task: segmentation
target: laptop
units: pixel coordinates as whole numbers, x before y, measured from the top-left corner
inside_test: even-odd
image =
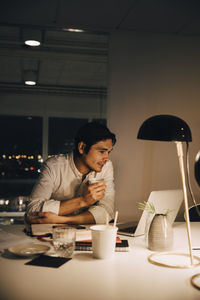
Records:
[[[171,222],[172,223],[173,223],[177,215],[183,200],[183,191],[178,189],[179,190],[173,190],[153,191],[151,192],[147,202],[149,203],[153,203],[155,207],[156,212],[158,213],[165,214],[168,209],[171,211],[168,216]],[[118,235],[123,235],[135,237],[139,236],[144,235],[147,230],[147,226],[151,221],[154,215],[147,212],[148,211],[143,211],[139,221],[135,222],[117,223],[118,231]]]

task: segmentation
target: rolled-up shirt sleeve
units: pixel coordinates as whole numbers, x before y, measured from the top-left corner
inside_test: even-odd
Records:
[[[112,220],[114,217],[114,200],[115,196],[114,179],[114,175],[113,166],[111,161],[109,161],[105,166],[105,168],[102,173],[101,178],[102,176],[104,180],[106,185],[106,189],[104,198],[99,201],[97,205],[95,205],[91,206],[88,210],[93,216],[97,224],[102,224],[106,223],[107,217],[108,214],[109,220]],[[98,179],[98,174],[97,177]]]
[[[53,168],[50,167],[48,161],[44,163],[41,174],[32,191],[27,208],[27,214],[31,214],[35,212],[42,211],[48,211],[53,212],[57,214],[59,213],[60,201],[52,199],[51,198],[52,193],[54,184],[55,184],[55,176]]]

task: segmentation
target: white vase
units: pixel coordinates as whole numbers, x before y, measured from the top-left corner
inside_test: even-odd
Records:
[[[166,215],[160,214],[156,214],[153,219],[150,226],[149,230],[148,239],[148,248],[153,251],[166,251],[171,249],[173,245],[173,230],[171,222],[168,219]]]

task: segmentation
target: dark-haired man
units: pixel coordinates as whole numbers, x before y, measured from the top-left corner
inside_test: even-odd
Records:
[[[27,220],[31,223],[63,223],[78,224],[101,223],[105,223],[107,219],[112,219],[114,211],[114,194],[113,167],[108,155],[111,152],[116,141],[115,135],[105,126],[95,122],[91,122],[80,128],[75,138],[75,147],[72,153],[64,155],[58,155],[49,159],[44,163],[42,172],[37,183],[33,189],[27,209]],[[88,184],[94,178],[99,181],[92,184]]]

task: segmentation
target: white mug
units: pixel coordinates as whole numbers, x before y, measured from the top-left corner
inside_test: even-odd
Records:
[[[94,258],[105,259],[113,257],[115,250],[117,232],[118,228],[116,226],[108,225],[95,225],[90,227],[92,235],[92,244],[93,256]]]

